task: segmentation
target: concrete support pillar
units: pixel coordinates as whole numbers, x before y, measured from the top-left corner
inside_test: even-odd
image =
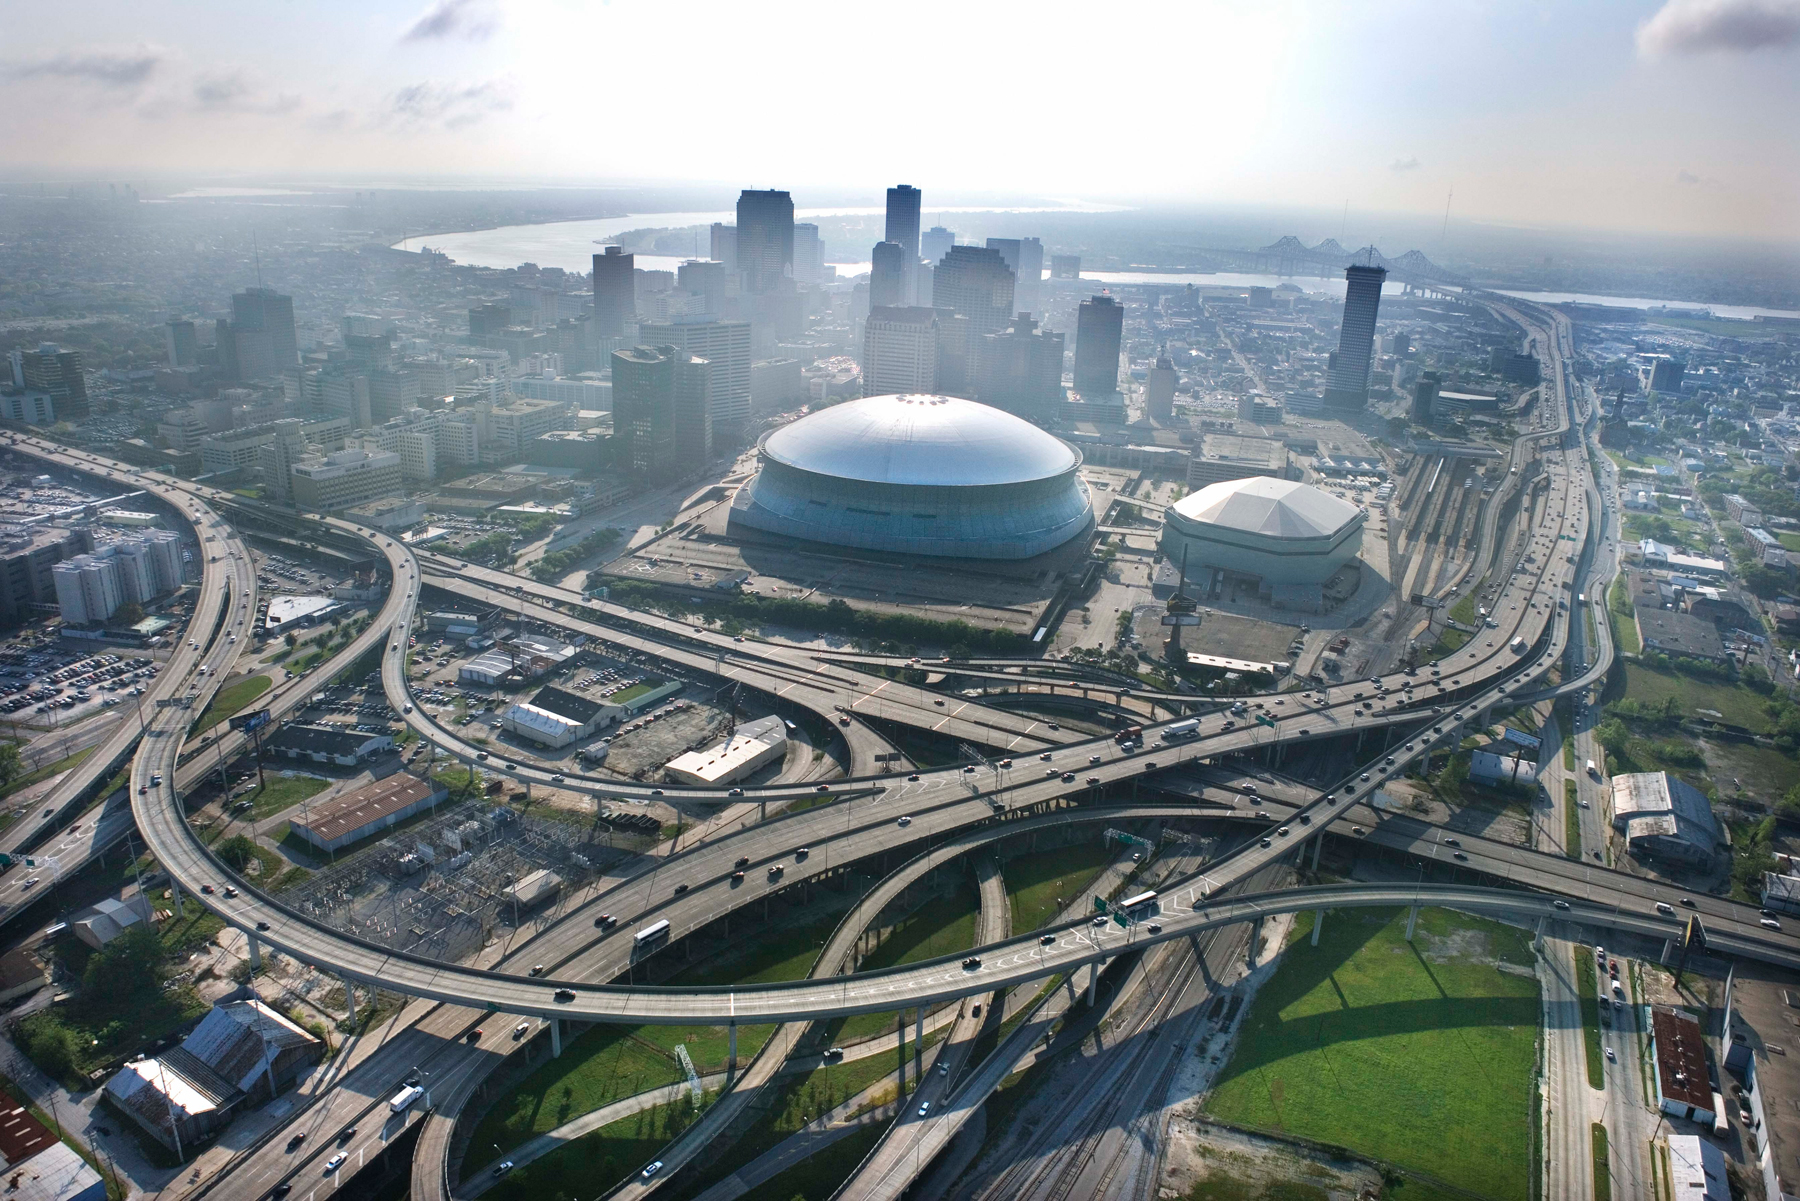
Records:
[[[1418,906],[1414,906],[1409,909],[1408,921],[1405,936],[1406,941],[1411,942],[1413,939],[1416,922],[1419,910]]]
[[[262,963],[259,943],[254,934],[246,934],[249,961],[253,970],[260,970]]]
[[[1253,922],[1248,951],[1248,965],[1253,968],[1258,965],[1258,951],[1261,941],[1263,922],[1263,918],[1259,915]]]
[[[559,1058],[562,1053],[562,1042],[560,1026],[560,1018],[551,1018],[548,1023],[551,1036],[552,1058]]]
[[[345,989],[348,1006],[349,1022],[352,1034],[357,1033],[358,1024],[356,994],[348,977],[341,976],[340,979]]]
[[[1540,915],[1534,933],[1533,945],[1535,949],[1542,949],[1545,928],[1547,924],[1548,919],[1547,915]]]
[[[1311,944],[1314,948],[1318,946],[1322,930],[1324,913],[1323,909],[1315,910],[1315,919],[1311,939]]]
[[[171,872],[170,879],[170,890],[174,914],[178,917],[181,915],[184,902],[180,886]]]
[[[1663,966],[1668,966],[1675,957],[1676,945],[1674,939],[1665,939],[1662,951],[1659,961]]]
[[[897,1097],[905,1097],[907,1073],[906,1069],[907,1061],[905,1047],[905,1033],[904,1010],[896,1013],[897,1049],[897,1056],[899,1079]]]
[[[1313,842],[1313,851],[1311,865],[1311,870],[1316,872],[1318,869],[1323,839],[1323,835],[1315,835]]]
[[[1097,961],[1089,965],[1090,975],[1087,990],[1087,1004],[1091,1008],[1095,1002],[1097,987],[1097,980],[1100,973],[1100,963]]]
[[[737,1044],[737,1031],[735,1021],[731,1021],[728,1026],[728,1082],[735,1082],[736,1076]]]
[[[922,1079],[922,1054],[924,1006],[920,1005],[915,1011],[916,1021],[914,1051],[914,1069],[915,1079]]]

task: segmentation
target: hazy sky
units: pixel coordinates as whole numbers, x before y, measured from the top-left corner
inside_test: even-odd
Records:
[[[1800,238],[1800,0],[1714,0],[1329,2],[899,3],[576,0],[61,0],[8,4],[0,32],[0,99],[7,166],[40,175],[119,178],[187,171],[303,180],[440,176],[579,181],[686,180],[838,191],[907,179],[932,193],[1296,205],[1439,213],[1451,188],[1460,219]]]

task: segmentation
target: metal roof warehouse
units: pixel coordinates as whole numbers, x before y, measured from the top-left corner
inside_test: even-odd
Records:
[[[294,832],[310,844],[322,850],[333,852],[394,825],[417,812],[443,799],[448,791],[427,779],[400,772],[312,809],[309,814],[291,823]]]

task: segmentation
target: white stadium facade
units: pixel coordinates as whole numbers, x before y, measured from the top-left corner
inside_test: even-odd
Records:
[[[1189,580],[1199,581],[1205,592],[1205,572],[1259,580],[1262,591],[1297,600],[1321,587],[1359,554],[1366,515],[1360,508],[1309,484],[1267,476],[1257,476],[1214,483],[1184,498],[1166,511],[1161,550],[1173,564],[1181,564],[1185,550]]]
[[[1068,444],[1013,414],[971,400],[933,395],[884,395],[853,400],[811,414],[765,436],[759,446],[760,471],[733,501],[732,522],[754,529],[838,547],[968,559],[1026,559],[1048,552],[1092,528],[1093,511],[1088,489],[1080,477],[1081,455]]]

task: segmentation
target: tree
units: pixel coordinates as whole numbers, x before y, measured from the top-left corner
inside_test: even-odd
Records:
[[[1617,753],[1625,747],[1629,738],[1629,731],[1622,721],[1616,718],[1608,718],[1595,727],[1594,732],[1595,738],[1607,751]]]
[[[24,772],[24,763],[18,744],[14,742],[0,743],[0,784],[9,784]]]
[[[132,626],[144,620],[145,615],[142,607],[138,602],[128,601],[120,606],[114,613],[110,622],[116,626]]]
[[[297,646],[298,638],[296,632],[290,631],[285,636],[284,641],[287,648],[291,651]]]

